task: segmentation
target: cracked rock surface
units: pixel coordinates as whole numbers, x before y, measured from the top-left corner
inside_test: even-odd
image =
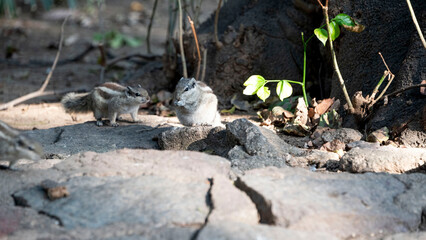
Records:
[[[426,174],[409,174],[397,175],[369,173],[361,175],[345,173],[318,173],[296,168],[281,168],[271,167],[246,171],[244,176],[238,176],[236,181],[231,180],[234,175],[227,159],[198,152],[123,149],[106,153],[87,152],[74,155],[64,160],[45,160],[23,165],[19,171],[3,170],[0,174],[0,236],[10,239],[142,239],[284,239],[333,239],[344,239],[352,237],[388,236],[416,231],[422,224],[422,212],[426,207]],[[40,185],[46,178],[65,186],[71,194],[67,197],[50,201]]]
[[[403,161],[397,166],[397,159],[418,160],[424,159],[421,148],[413,152],[409,149],[396,153],[384,151],[384,147],[366,148],[354,147],[341,158],[335,153],[298,148],[286,143],[271,131],[263,129],[244,119],[239,119],[227,124],[227,130],[202,126],[191,128],[175,128],[152,121],[148,124],[127,125],[116,128],[99,128],[90,123],[44,130],[35,130],[26,133],[41,141],[48,154],[56,154],[62,157],[17,164],[18,171],[0,170],[0,239],[242,239],[416,239],[423,239],[426,226],[426,175],[419,173],[406,174],[414,165],[397,172],[402,174],[376,173],[368,168],[364,174],[318,172],[306,171],[306,166],[313,164],[320,167],[332,162],[355,168],[357,162],[349,160],[360,158],[368,160],[363,166],[370,166],[374,160],[379,161],[376,166],[383,166],[385,160],[394,159],[394,166],[401,168],[408,165]],[[69,191],[69,196],[53,200],[48,198],[42,183],[47,180],[56,183]],[[158,150],[157,136],[175,150]],[[180,148],[206,152],[184,151]],[[211,155],[205,153],[213,153],[227,157]],[[386,168],[377,171],[390,171]]]

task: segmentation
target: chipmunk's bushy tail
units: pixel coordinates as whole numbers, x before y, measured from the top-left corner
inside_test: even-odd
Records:
[[[62,98],[61,103],[67,113],[70,113],[87,112],[91,111],[91,100],[90,93],[68,93]]]

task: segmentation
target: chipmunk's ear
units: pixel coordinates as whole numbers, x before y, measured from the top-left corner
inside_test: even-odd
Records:
[[[138,88],[142,88],[140,84],[138,84],[137,88],[138,86]]]

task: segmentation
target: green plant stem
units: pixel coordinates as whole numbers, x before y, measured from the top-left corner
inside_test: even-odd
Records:
[[[385,78],[385,77],[389,75],[389,72],[387,71],[385,71],[383,75],[379,81],[379,83],[377,84],[370,97],[370,99],[374,99],[375,96],[378,92],[379,87],[380,87],[383,82]]]
[[[327,27],[328,37],[331,55],[332,55],[333,64],[334,68],[339,80],[340,86],[343,92],[348,105],[349,111],[354,114],[354,109],[350,98],[346,89],[344,81],[339,69],[335,52],[333,46],[331,34],[329,18],[328,13],[328,4],[325,5],[327,6],[323,6],[323,13],[325,17]]]
[[[302,32],[302,39],[304,50],[303,70],[303,72],[302,89],[305,102],[306,107],[310,107],[309,106],[307,98],[305,86],[306,74],[306,52],[307,45],[304,40],[304,35]]]
[[[266,80],[266,83],[265,84],[270,82],[274,82],[287,81],[287,82],[296,84],[303,85],[303,83],[301,82],[291,80],[287,80],[286,79],[282,80]]]
[[[315,35],[316,34],[312,34],[308,39],[306,42],[303,43],[306,44],[307,46],[307,44]],[[325,24],[324,24],[318,28],[322,28],[327,25]],[[303,36],[303,33],[302,34]]]

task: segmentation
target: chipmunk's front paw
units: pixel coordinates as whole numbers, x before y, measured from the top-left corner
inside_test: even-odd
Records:
[[[114,122],[115,123],[111,123],[110,126],[114,127],[118,127],[120,125],[118,123]]]
[[[211,124],[207,123],[196,123],[191,126],[211,126]]]
[[[103,126],[103,124],[102,120],[97,120],[96,123],[96,125],[100,127],[101,126]]]

